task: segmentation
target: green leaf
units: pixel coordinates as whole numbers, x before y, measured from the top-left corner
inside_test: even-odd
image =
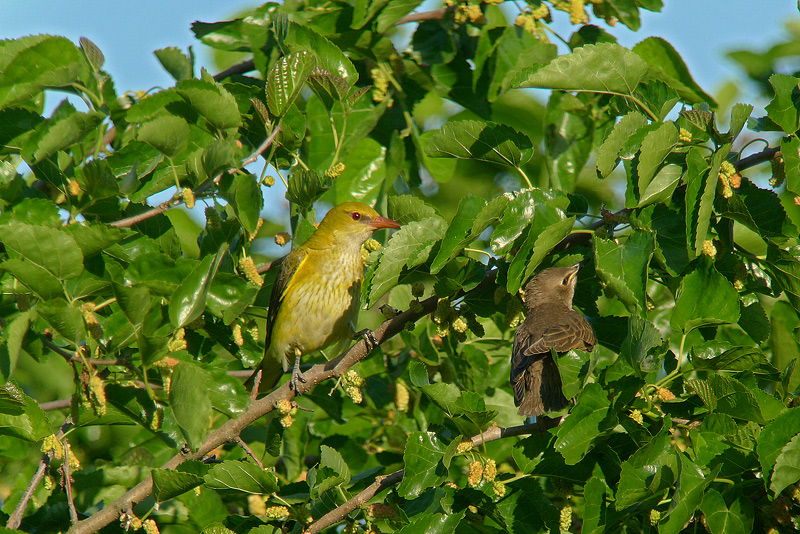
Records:
[[[63,87],[77,81],[80,75],[86,68],[82,55],[76,46],[65,37],[43,36],[29,36],[19,40],[15,43],[23,48],[14,51],[13,57],[6,55],[0,65],[0,109],[30,99],[46,87]],[[10,51],[6,45],[4,52]]]
[[[86,335],[82,312],[76,306],[71,306],[63,299],[52,299],[45,303],[41,303],[37,306],[37,310],[39,317],[47,321],[54,330],[66,340],[75,345],[85,340]]]
[[[560,56],[547,65],[530,74],[523,70],[515,80],[514,87],[541,87],[571,91],[606,93],[632,96],[637,87],[647,77],[648,65],[637,54],[619,45],[612,43],[601,43],[593,45],[587,45]]]
[[[190,131],[189,126],[185,120],[179,117],[172,115],[160,115],[153,119],[144,123],[139,127],[137,136],[138,140],[151,146],[170,158],[174,157],[184,151],[188,147]]]
[[[604,178],[608,176],[614,169],[617,165],[621,149],[631,136],[642,128],[648,125],[647,118],[642,114],[638,112],[631,112],[621,118],[612,131],[600,147],[597,157],[597,170],[600,176]]]
[[[77,112],[71,104],[65,101],[59,107],[51,118],[38,124],[33,132],[27,139],[23,149],[24,156],[28,162],[34,164],[42,161],[62,150],[72,145],[83,141],[86,136],[100,124],[105,116],[99,112],[93,111],[86,113]]]
[[[790,440],[800,433],[800,408],[796,407],[787,410],[782,413],[761,431],[757,439],[757,452],[762,471],[765,486],[767,486],[776,462],[784,447],[789,444]]]
[[[645,374],[658,371],[662,365],[658,354],[653,354],[653,349],[661,347],[662,343],[662,338],[658,329],[651,323],[642,317],[636,315],[629,317],[628,326],[628,335],[623,343],[620,353],[636,371]]]
[[[105,62],[105,58],[98,46],[86,37],[80,37],[79,42],[81,51],[84,53],[89,63],[94,68],[95,72],[99,72]]]
[[[784,166],[786,177],[786,186],[787,190],[800,197],[800,140],[796,137],[784,137],[781,141],[780,147],[782,155],[784,159]]]
[[[345,170],[333,181],[332,194],[335,199],[334,204],[355,200],[371,205],[377,200],[385,181],[385,169],[384,160],[387,149],[373,139],[367,138],[361,141],[348,152],[341,162],[345,164]]]
[[[309,210],[315,201],[326,191],[332,186],[332,181],[329,177],[322,175],[312,170],[300,170],[293,171],[289,177],[286,198],[291,203],[296,205],[301,212],[305,212]]]
[[[643,230],[635,230],[623,244],[617,244],[611,240],[595,237],[594,241],[596,270],[599,279],[604,283],[604,289],[609,296],[617,297],[632,314],[642,314],[646,309],[646,284],[648,279],[649,263],[655,249],[655,241],[654,236],[651,232]]]
[[[716,108],[716,103],[713,98],[702,90],[692,77],[686,65],[676,50],[665,40],[659,37],[649,37],[634,46],[632,51],[648,63],[650,76],[664,82],[677,91],[683,102],[690,104],[705,102]]]
[[[317,64],[333,75],[343,78],[351,88],[359,79],[358,73],[353,64],[336,45],[309,27],[298,24],[294,22],[290,22],[289,30],[283,44],[290,52],[309,51],[316,56]]]
[[[556,441],[554,445],[556,451],[562,455],[567,465],[574,465],[590,452],[593,442],[616,425],[616,418],[609,412],[610,402],[601,386],[596,383],[591,383],[584,388],[577,399],[577,404],[568,418],[558,428]]]
[[[546,207],[539,208],[548,212],[552,209],[564,211],[569,207],[569,198],[559,191],[536,189],[521,192],[509,202],[491,237],[491,249],[497,255],[503,255],[512,249],[517,239],[521,236],[532,220],[536,212],[536,207],[546,205]]]
[[[800,125],[799,120],[798,110],[800,110],[800,79],[795,77],[782,74],[774,74],[770,76],[769,81],[773,88],[775,95],[772,100],[765,108],[770,119],[778,125],[788,136],[797,131]]]
[[[685,196],[688,249],[691,259],[700,254],[704,240],[706,240],[712,214],[720,167],[731,146],[727,144],[720,148],[714,155],[710,168],[699,148],[692,148],[687,155],[686,192]]]
[[[201,534],[236,534],[235,532],[229,529],[219,522],[213,522],[206,526],[201,532]],[[249,531],[255,534],[262,534],[260,530],[262,528],[271,528],[266,525],[262,525],[258,527]],[[271,534],[275,531],[270,529],[266,531]]]
[[[666,490],[673,486],[676,477],[677,465],[676,453],[670,442],[670,435],[667,430],[669,426],[665,425],[662,430],[648,443],[641,447],[622,463],[620,477],[616,493],[616,509],[621,510],[656,497],[660,500]]]
[[[661,168],[653,179],[646,187],[644,191],[640,191],[640,199],[637,207],[643,207],[651,204],[664,202],[671,198],[676,188],[683,173],[683,169],[679,165],[673,164],[667,164]]]
[[[231,186],[224,193],[224,197],[230,204],[243,228],[251,235],[255,231],[258,226],[259,217],[263,204],[262,192],[259,186],[257,177],[250,174],[237,173],[232,182]]]
[[[521,534],[555,532],[559,532],[559,515],[558,510],[550,501],[537,481],[531,477],[526,477],[507,484],[508,495],[497,504],[497,516],[492,518],[496,521],[505,521],[505,527],[503,531],[512,534]]]
[[[638,176],[638,191],[642,194],[655,176],[657,171],[671,152],[678,142],[678,130],[675,124],[671,122],[665,122],[655,130],[648,133],[642,142],[641,151],[637,168]]]
[[[429,157],[449,157],[461,159],[475,159],[518,168],[528,162],[533,154],[531,140],[524,134],[519,132],[508,126],[475,121],[456,121],[447,123],[437,132],[432,137],[424,150]]]
[[[222,318],[225,324],[229,324],[243,313],[246,308],[252,304],[258,293],[259,288],[238,276],[218,272],[214,279],[208,292],[206,304],[208,311],[217,316]]]
[[[0,434],[13,437],[32,442],[36,442],[53,433],[51,429],[51,424],[46,414],[39,406],[37,402],[22,391],[12,381],[0,387],[0,428]]]
[[[742,496],[736,497],[729,510],[721,493],[711,487],[706,493],[700,506],[711,534],[747,534],[752,532],[754,513],[752,501]]]
[[[468,194],[459,201],[458,208],[445,233],[439,250],[430,267],[431,274],[436,274],[452,259],[462,251],[464,247],[479,235],[482,230],[476,233],[472,231],[476,219],[488,205],[485,200],[477,196]],[[506,201],[505,197],[497,197]]]
[[[153,496],[156,501],[160,503],[178,496],[190,490],[203,484],[203,478],[195,474],[166,469],[154,469],[150,472],[153,479]]]
[[[209,429],[211,418],[212,408],[208,392],[208,375],[199,365],[189,362],[180,362],[174,367],[170,382],[169,403],[172,413],[189,448],[195,450],[201,445]]]
[[[155,50],[154,54],[165,69],[176,81],[179,81],[192,78],[193,74],[193,66],[192,58],[188,57],[179,49],[175,47],[168,47],[159,50]]]
[[[118,196],[120,192],[119,185],[108,163],[104,160],[93,160],[76,173],[76,178],[82,189],[88,193],[93,201]]]
[[[682,279],[670,321],[673,328],[679,329],[686,334],[695,328],[703,326],[737,322],[740,314],[738,293],[727,279],[719,273],[711,262],[704,262]]]
[[[706,369],[716,371],[751,372],[769,380],[777,380],[779,377],[779,372],[767,359],[758,347],[744,346],[731,348],[717,356],[710,358],[693,357],[692,362],[695,369],[700,370]]]
[[[719,197],[716,200],[717,211],[724,217],[737,221],[760,235],[761,237],[780,245],[787,244],[790,238],[798,234],[798,229],[786,213],[777,194],[770,190],[759,188],[746,178],[742,178],[740,186],[734,195],[727,199]]]
[[[231,169],[238,167],[234,148],[231,142],[219,139],[216,139],[204,148],[202,158],[203,169],[208,178],[215,179],[222,173]]]
[[[298,97],[310,74],[315,65],[315,58],[310,50],[299,50],[279,59],[269,72],[266,88],[267,103],[273,116],[279,117],[283,115]]]
[[[62,280],[75,278],[83,272],[83,256],[75,240],[66,232],[55,228],[13,222],[9,224],[0,226],[0,241],[9,249],[29,262],[46,270],[57,278]]]
[[[170,320],[176,329],[181,328],[198,318],[203,312],[209,288],[227,248],[223,245],[215,256],[206,256],[192,271],[175,291],[169,303],[169,314]]]
[[[776,460],[773,473],[771,478],[770,489],[776,497],[787,487],[800,480],[800,434],[793,437],[782,449]]]
[[[729,132],[721,136],[723,141],[732,143],[744,127],[748,120],[754,108],[754,105],[738,103],[733,106],[731,113]]]
[[[388,203],[387,216],[402,225],[406,224],[413,221],[421,221],[438,215],[436,209],[425,203],[425,201],[411,195],[402,195],[400,196],[389,196]]]
[[[421,514],[408,524],[396,531],[396,534],[414,534],[418,533],[435,534],[447,534],[455,532],[467,511],[461,511],[460,513],[452,514],[443,514],[439,513],[425,514]]]
[[[446,479],[447,471],[442,462],[446,448],[432,432],[412,432],[408,437],[405,450],[403,456],[403,460],[405,472],[401,483],[398,488],[398,494],[405,499],[416,498],[426,489],[437,486]]]
[[[365,285],[365,291],[368,295],[366,308],[370,307],[391,288],[397,285],[400,274],[404,267],[412,268],[425,262],[434,244],[442,238],[446,228],[446,222],[437,215],[421,221],[417,221],[406,224],[397,232],[393,235],[381,252],[378,265],[370,279],[370,283]]]
[[[381,34],[387,31],[406,15],[410,13],[422,3],[422,0],[389,0],[385,8],[381,11],[376,20],[377,22],[376,31]]]
[[[6,328],[6,342],[4,346],[0,348],[0,378],[6,383],[14,373],[19,355],[22,349],[24,338],[28,331],[31,323],[31,311],[25,311],[16,316]]]
[[[770,245],[767,250],[767,262],[766,269],[770,274],[778,287],[774,289],[782,290],[785,292],[787,299],[794,309],[800,313],[800,250],[796,247],[790,249],[791,252],[784,251],[776,246]]]
[[[274,474],[259,467],[253,463],[229,460],[213,466],[209,473],[204,476],[206,487],[219,491],[238,491],[251,494],[269,494],[278,490],[277,480]]]
[[[149,94],[137,102],[128,109],[125,117],[128,122],[137,123],[143,123],[161,115],[169,115],[168,109],[185,108],[185,102],[174,88],[170,88]],[[136,146],[132,147],[126,147],[129,151]]]
[[[20,282],[29,288],[35,293],[45,300],[64,295],[64,288],[60,280],[48,271],[30,262],[17,259],[11,259],[0,263],[0,268],[9,273]]]
[[[213,126],[220,130],[239,127],[242,123],[241,118],[235,98],[221,85],[210,81],[194,79],[187,79],[177,83],[176,88],[179,94],[201,115]]]
[[[707,381],[711,388],[716,399],[716,405],[711,409],[717,412],[728,415],[735,419],[755,422],[762,425],[774,419],[785,409],[780,401],[758,389],[751,389],[737,380],[717,373],[709,377]]]
[[[337,450],[327,446],[322,445],[320,449],[320,464],[317,470],[316,483],[312,489],[316,495],[320,495],[329,489],[344,484],[349,484],[351,477],[350,470],[341,454]]]
[[[672,495],[671,502],[666,518],[659,525],[659,534],[677,534],[691,518],[694,512],[701,503],[705,489],[712,482],[715,476],[705,476],[700,468],[682,454],[678,452],[679,479],[675,490]]]

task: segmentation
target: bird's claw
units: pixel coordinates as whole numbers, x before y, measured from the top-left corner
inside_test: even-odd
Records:
[[[370,352],[378,346],[378,342],[374,335],[373,331],[369,329],[364,329],[355,333],[354,337],[362,337],[366,345],[368,352]]]
[[[306,383],[307,381],[304,377],[302,372],[300,368],[300,356],[298,353],[295,358],[295,362],[293,367],[292,374],[290,381],[290,387],[299,395],[298,390],[299,383]]]

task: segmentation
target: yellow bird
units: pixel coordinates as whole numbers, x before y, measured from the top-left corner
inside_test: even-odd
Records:
[[[336,344],[343,344],[356,336],[355,328],[360,304],[360,289],[363,273],[362,246],[376,230],[384,228],[399,229],[400,225],[392,220],[381,216],[372,208],[360,202],[345,202],[331,209],[308,240],[287,255],[272,289],[267,317],[267,332],[264,359],[245,385],[251,388],[258,371],[262,373],[259,389],[259,394],[271,390],[290,365],[294,364],[291,381],[292,386],[296,391],[298,382],[304,382],[300,368],[300,356]]]

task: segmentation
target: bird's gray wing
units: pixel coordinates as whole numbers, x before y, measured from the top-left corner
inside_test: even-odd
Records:
[[[562,317],[560,321],[546,328],[540,338],[526,345],[524,355],[529,356],[550,352],[552,348],[559,353],[566,352],[572,349],[591,351],[596,343],[596,339],[593,329],[585,318],[577,312],[571,311]]]

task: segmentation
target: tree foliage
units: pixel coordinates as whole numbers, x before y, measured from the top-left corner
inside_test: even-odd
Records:
[[[582,0],[534,2],[521,9],[493,1],[457,4],[420,14],[418,0],[325,1],[267,3],[235,20],[192,25],[197,40],[223,53],[245,53],[250,59],[213,76],[175,47],[155,51],[175,86],[120,95],[96,44],[43,34],[0,42],[0,382],[0,489],[8,530],[85,533],[157,526],[161,532],[250,533],[344,531],[398,532],[745,532],[796,527],[800,474],[800,418],[797,413],[800,306],[800,78],[777,72],[779,62],[797,55],[797,36],[766,51],[731,52],[769,101],[764,116],[704,92],[670,43],[650,36],[629,50],[591,20]],[[298,398],[286,383],[261,400],[251,400],[241,381],[262,357],[267,302],[280,254],[270,242],[302,244],[327,206],[354,199],[369,203],[404,226],[369,254],[362,292],[363,326],[374,327],[380,346],[370,355],[362,341],[330,364],[313,366]],[[557,359],[565,395],[576,398],[568,417],[521,426],[508,383],[511,343],[523,309],[518,291],[539,269],[591,260],[581,271],[575,305],[591,320],[600,342],[592,353],[571,351]],[[661,0],[593,0],[592,16],[639,30],[641,9],[659,11]],[[575,28],[562,51],[550,41],[549,22],[567,11]],[[265,203],[281,202],[275,177],[285,185],[290,224],[262,219]],[[45,100],[70,95],[45,115]]]

